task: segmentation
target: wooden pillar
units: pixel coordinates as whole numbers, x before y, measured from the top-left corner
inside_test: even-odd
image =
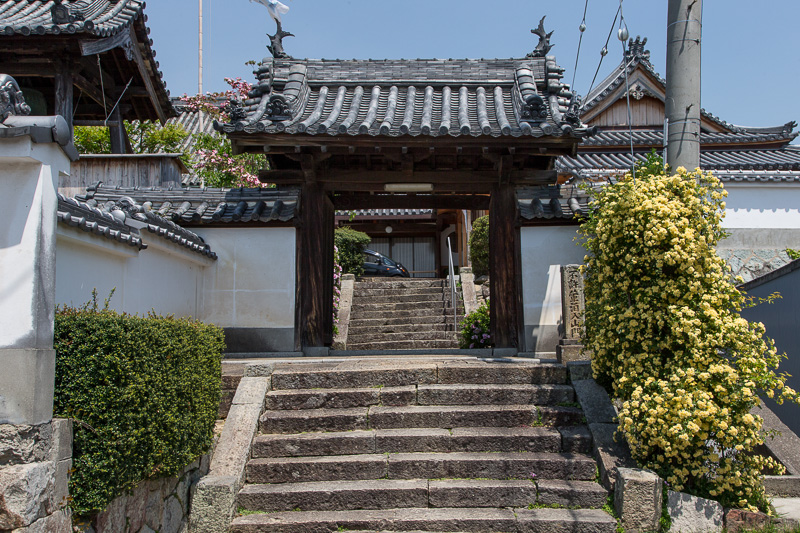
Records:
[[[332,201],[318,183],[306,183],[301,190],[300,222],[297,257],[298,263],[298,294],[299,300],[296,304],[297,313],[296,322],[302,348],[330,346],[333,341],[333,258],[334,236],[334,209]]]
[[[111,121],[119,125],[115,126],[109,126],[110,142],[112,154],[123,154],[128,153],[127,148],[129,141],[127,141],[127,133],[123,123],[123,117],[119,106],[117,106],[111,116]]]
[[[70,129],[70,135],[73,131],[73,81],[72,74],[68,63],[59,62],[57,66],[54,83],[55,100],[54,105],[54,110],[55,114],[60,115],[65,119]]]
[[[490,318],[493,339],[497,348],[521,348],[523,344],[521,277],[521,254],[520,233],[518,225],[518,206],[514,185],[502,184],[493,187],[490,204],[489,252],[490,288],[491,297]]]

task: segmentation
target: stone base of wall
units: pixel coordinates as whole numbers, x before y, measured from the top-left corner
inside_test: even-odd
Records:
[[[189,510],[190,490],[197,481],[209,471],[209,455],[204,455],[186,467],[179,476],[145,481],[141,483],[132,491],[115,499],[103,512],[94,517],[90,524],[75,524],[82,533],[182,533],[187,531]]]
[[[731,266],[733,276],[741,276],[745,283],[764,275],[772,271],[782,267],[792,261],[784,249],[720,249],[717,254]]]
[[[21,533],[66,533],[71,531],[71,515],[68,509],[68,483],[72,462],[72,423],[67,420],[54,420],[45,424],[33,425],[0,425],[0,481],[0,530]]]

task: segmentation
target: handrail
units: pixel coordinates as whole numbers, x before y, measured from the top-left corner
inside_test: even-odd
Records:
[[[449,268],[448,275],[448,281],[451,291],[451,303],[453,307],[454,320],[453,324],[454,332],[457,332],[457,310],[456,291],[453,260],[452,255],[452,249],[450,240],[450,236],[447,237],[448,257],[448,264]]]

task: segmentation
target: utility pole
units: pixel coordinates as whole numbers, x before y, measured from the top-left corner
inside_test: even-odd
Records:
[[[700,128],[702,0],[668,0],[668,10],[666,87],[667,149],[667,163],[673,171],[678,167],[682,166],[691,171],[700,165]]]
[[[198,94],[203,95],[203,0],[199,0],[199,60],[198,83]]]

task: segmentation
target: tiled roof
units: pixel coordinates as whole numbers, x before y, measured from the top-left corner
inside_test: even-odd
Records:
[[[0,33],[7,35],[19,34],[31,35],[86,33],[102,37],[113,35],[126,28],[142,15],[145,4],[144,0],[75,0],[62,2],[57,0],[0,0]]]
[[[734,145],[782,142],[788,143],[798,136],[798,132],[793,132],[794,123],[789,123],[779,131],[773,131],[779,128],[763,128],[769,131],[759,131],[755,129],[736,133],[720,132],[701,132],[700,139],[701,145],[716,144],[727,144]],[[597,135],[584,139],[579,147],[598,147],[605,146],[624,147],[629,146],[631,137],[627,130],[600,130]],[[646,146],[659,147],[663,146],[664,138],[662,130],[633,130],[632,134],[634,146]]]
[[[123,199],[132,202],[139,213],[156,215],[180,224],[224,224],[228,223],[285,222],[292,220],[296,216],[299,192],[291,190],[237,188],[233,189],[188,188],[174,189],[109,187],[100,185],[87,189],[86,199],[95,201],[99,203],[118,202]]]
[[[61,223],[78,228],[86,232],[90,233],[134,247],[140,250],[148,247],[142,241],[138,231],[125,223],[126,215],[121,209],[104,210],[90,204],[58,194],[57,220]]]
[[[60,222],[109,239],[141,249],[148,247],[142,241],[140,230],[144,229],[156,236],[167,240],[211,259],[217,259],[216,255],[200,236],[150,211],[143,210],[129,198],[122,197],[115,201],[111,200],[100,202],[93,198],[84,201],[59,194],[57,218]]]
[[[579,138],[593,134],[594,130],[583,125],[570,107],[573,95],[561,81],[563,71],[550,56],[546,58],[474,60],[278,60],[263,64],[257,72],[259,81],[246,101],[232,113],[232,123],[217,125],[224,132],[267,133],[389,136],[394,137],[403,135],[436,137],[443,136],[570,136]]]
[[[739,150],[735,151],[709,150],[701,152],[700,165],[703,170],[712,171],[723,181],[745,181],[800,182],[800,150],[790,146],[772,150]],[[563,156],[558,159],[556,164],[559,171],[585,177],[602,178],[626,172],[631,166],[631,152],[609,151],[607,152],[579,152],[575,157]],[[646,160],[647,152],[634,153],[634,158],[637,162]]]
[[[585,217],[588,213],[589,196],[582,191],[572,186],[564,187],[547,187],[532,189],[519,189],[517,194],[520,216],[527,220],[575,219],[577,217]]]
[[[363,209],[365,210],[345,211],[337,211],[336,216],[347,216],[352,214],[356,217],[393,218],[408,216],[417,216],[434,215],[436,210],[430,209]]]

